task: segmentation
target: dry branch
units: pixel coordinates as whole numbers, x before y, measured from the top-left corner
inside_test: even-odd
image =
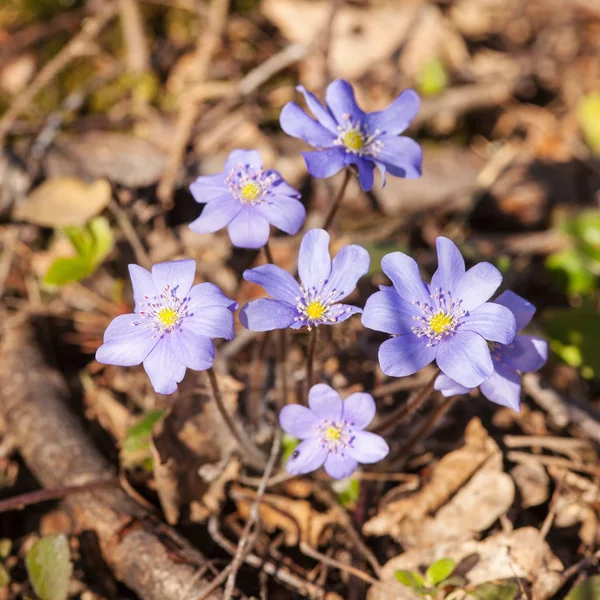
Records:
[[[57,371],[47,366],[33,338],[33,328],[26,326],[7,333],[0,352],[0,417],[6,420],[8,434],[15,440],[15,445],[36,478],[46,488],[81,485],[100,479],[114,477],[114,470],[95,448],[76,417],[69,411],[65,402],[67,395],[66,385]],[[209,584],[201,578],[194,581],[196,573],[207,562],[203,556],[173,530],[154,518],[120,489],[107,488],[99,490],[70,495],[63,503],[78,530],[91,530],[96,534],[104,559],[117,578],[146,600],[177,600],[197,598]],[[208,598],[215,600],[219,597],[212,593]]]

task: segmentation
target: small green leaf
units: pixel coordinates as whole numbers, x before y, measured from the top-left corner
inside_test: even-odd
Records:
[[[70,226],[63,228],[63,231],[73,246],[80,257],[86,257],[91,254],[93,245],[93,240],[92,236],[87,228],[83,226]]]
[[[92,250],[90,254],[90,259],[95,265],[99,265],[108,255],[111,251],[114,245],[114,238],[108,220],[103,217],[96,217],[89,223],[88,228],[93,240]]]
[[[434,586],[443,581],[450,576],[456,565],[455,561],[449,558],[442,558],[434,563],[427,569],[425,577],[427,582]]]
[[[67,600],[68,588],[72,573],[72,566],[68,541],[64,534],[52,534],[42,538],[34,544],[28,553],[25,561],[30,581],[38,597],[42,600]]]
[[[11,580],[10,575],[6,569],[1,563],[0,565],[0,590],[7,589],[10,584]]]
[[[396,570],[395,573],[395,577],[397,581],[406,586],[414,589],[421,588],[425,588],[425,583],[422,576],[418,573],[413,571],[407,570]]]
[[[298,439],[288,434],[283,434],[281,441],[281,446],[282,464],[285,464],[289,458],[300,442]]]
[[[360,492],[360,480],[351,478],[344,480],[345,485],[341,490],[337,490],[339,503],[345,508],[356,504],[359,498]]]
[[[596,92],[587,95],[581,99],[578,109],[578,120],[586,142],[594,152],[600,154],[600,93]]]
[[[47,286],[61,286],[70,283],[82,280],[93,272],[94,267],[87,259],[80,257],[58,257],[51,265],[43,279],[43,284]]]
[[[12,542],[9,538],[0,539],[0,559],[4,560],[9,556],[12,550]]]
[[[518,584],[511,580],[504,580],[506,581],[492,582],[488,582],[478,585],[471,593],[476,600],[515,600],[516,597],[519,591]]]
[[[437,58],[427,63],[418,76],[418,88],[420,93],[424,96],[432,96],[440,94],[448,86],[448,80],[447,71],[443,62]]]
[[[600,575],[594,575],[578,584],[571,589],[565,599],[566,600],[600,600]]]
[[[154,425],[161,419],[164,414],[164,410],[154,410],[147,413],[134,425],[129,428],[121,449],[121,461],[124,468],[132,468],[140,465],[149,470],[152,468],[150,442]]]

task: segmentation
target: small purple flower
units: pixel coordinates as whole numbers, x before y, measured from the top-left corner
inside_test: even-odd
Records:
[[[218,337],[230,340],[234,338],[234,324],[233,313],[237,308],[237,303],[226,297],[217,286],[210,283],[202,283],[192,287],[197,264],[193,259],[155,264],[150,272],[135,264],[129,265],[135,303],[135,313],[117,316],[110,324],[104,334],[104,342],[96,351],[96,360],[102,363],[123,366],[133,366],[142,363],[156,392],[163,394],[172,394],[183,379],[187,368],[200,371],[211,367],[215,356],[215,349],[211,338]]]
[[[521,388],[519,372],[532,372],[538,370],[546,363],[548,351],[548,345],[545,340],[527,335],[517,335],[513,342],[507,345],[496,343],[491,343],[491,355],[494,368],[494,374],[479,386],[483,395],[494,403],[511,408],[517,412],[520,412],[520,402]],[[505,291],[494,302],[509,309],[513,314],[516,320],[516,328],[519,332],[528,325],[536,310],[533,305],[520,296],[510,291]],[[446,375],[440,374],[435,382],[434,387],[447,397],[457,394],[469,393],[473,388],[461,386]]]
[[[268,240],[271,224],[288,234],[293,235],[299,231],[305,221],[306,213],[305,208],[299,200],[301,194],[287,184],[275,170],[263,170],[259,152],[236,149],[230,154],[226,162],[224,173],[199,177],[190,186],[190,191],[197,202],[206,204],[200,216],[190,224],[190,228],[197,233],[212,233],[227,226],[232,245],[242,248],[253,249],[264,247]]]
[[[510,310],[503,305],[486,302],[498,288],[502,280],[500,272],[490,263],[479,263],[466,272],[464,260],[455,244],[447,238],[437,237],[438,268],[429,285],[422,281],[417,263],[410,257],[400,252],[388,254],[382,259],[381,267],[393,283],[393,287],[383,287],[367,300],[362,319],[364,326],[395,336],[382,344],[379,350],[379,361],[384,374],[397,377],[411,375],[435,359],[442,372],[465,387],[476,387],[489,378],[494,371],[487,340],[504,344],[512,344],[516,329],[515,318]]]
[[[366,191],[373,187],[375,166],[381,171],[384,185],[387,172],[396,177],[416,178],[421,175],[422,151],[418,143],[408,137],[400,136],[417,114],[421,101],[414,90],[408,88],[385,110],[367,114],[357,106],[352,86],[345,80],[338,79],[332,82],[326,90],[325,107],[321,104],[314,94],[307,91],[301,86],[297,88],[304,96],[309,108],[316,118],[316,122],[293,101],[285,105],[280,116],[281,127],[287,134],[301,139],[319,150],[303,153],[309,173],[315,177],[322,178],[330,177],[349,164],[358,167],[360,186]]]
[[[328,248],[330,238],[327,232],[321,229],[313,229],[306,233],[301,243],[298,261],[298,268],[301,284],[297,282],[291,274],[273,264],[268,264],[244,271],[243,278],[260,285],[274,298],[262,298],[246,304],[240,311],[240,320],[243,326],[254,331],[267,331],[290,327],[297,329],[306,326],[309,330],[321,324],[331,325],[345,320],[354,314],[362,312],[361,308],[341,303],[356,287],[358,279],[368,272],[370,261],[369,252],[357,245],[343,246],[331,262]]]
[[[279,418],[282,429],[287,433],[302,440],[287,462],[287,470],[291,475],[305,474],[324,466],[327,473],[336,480],[350,476],[360,463],[371,464],[382,460],[389,452],[389,447],[382,437],[373,433],[363,431],[375,417],[376,407],[372,396],[366,393],[354,393],[343,401],[335,390],[324,384],[317,384],[311,388],[308,398],[310,408],[298,405],[289,405],[283,408]]]

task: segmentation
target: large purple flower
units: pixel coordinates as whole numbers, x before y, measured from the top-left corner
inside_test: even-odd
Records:
[[[438,268],[429,285],[422,281],[417,263],[410,257],[400,252],[388,254],[381,260],[382,269],[392,282],[394,287],[383,287],[368,299],[362,318],[363,325],[372,329],[392,334],[393,338],[383,343],[379,350],[379,361],[384,374],[397,377],[413,374],[435,359],[441,371],[463,386],[476,387],[489,378],[494,371],[487,340],[507,345],[513,341],[516,329],[515,318],[510,310],[503,305],[486,302],[494,293],[502,281],[501,273],[490,263],[479,263],[466,272],[464,260],[455,244],[447,238],[437,237]]]
[[[389,452],[389,447],[383,438],[373,433],[362,431],[374,418],[376,410],[375,403],[371,395],[364,393],[355,393],[342,401],[338,393],[326,384],[317,384],[311,388],[308,398],[310,408],[297,405],[289,405],[283,408],[279,418],[282,429],[289,434],[302,440],[287,462],[287,471],[293,475],[309,473],[324,465],[326,472],[335,479],[340,479],[350,476],[359,463],[371,464],[383,459]]]
[[[135,312],[116,317],[109,325],[104,335],[104,342],[96,351],[96,359],[102,363],[123,366],[133,366],[142,363],[156,392],[163,394],[173,393],[183,378],[187,368],[200,371],[211,367],[215,356],[215,349],[211,338],[217,337],[231,340],[234,336],[234,325],[233,312],[237,307],[237,303],[226,297],[217,286],[210,283],[202,283],[192,287],[196,266],[194,259],[155,264],[150,272],[135,264],[129,265],[135,303]]]
[[[296,329],[306,326],[310,330],[315,326],[323,324],[331,325],[345,320],[353,314],[362,312],[361,308],[341,303],[355,288],[359,278],[368,272],[370,261],[369,252],[357,245],[343,246],[331,262],[328,248],[330,238],[327,232],[321,229],[313,229],[306,233],[302,240],[299,252],[298,267],[301,284],[296,281],[293,276],[281,268],[270,263],[245,271],[243,277],[248,281],[261,285],[274,299],[262,298],[246,304],[240,311],[240,321],[247,328],[254,331],[266,331],[291,327]]]
[[[322,105],[316,97],[301,86],[297,88],[304,96],[308,107],[316,118],[316,122],[293,101],[285,105],[280,116],[281,127],[287,134],[301,139],[319,150],[303,153],[309,173],[315,177],[324,178],[330,177],[348,165],[354,165],[358,168],[361,187],[365,190],[371,190],[374,180],[374,167],[377,166],[382,174],[384,185],[387,172],[397,177],[416,178],[421,175],[422,151],[418,143],[410,138],[398,135],[404,132],[419,110],[420,100],[416,92],[410,89],[406,90],[385,110],[367,114],[357,106],[352,86],[345,80],[338,79],[332,82],[326,90],[326,106]]]
[[[496,343],[491,343],[491,355],[494,368],[494,374],[479,386],[482,394],[492,402],[520,411],[520,402],[521,388],[519,372],[531,372],[539,369],[546,363],[548,351],[548,345],[545,340],[527,335],[517,335],[513,342],[507,345]],[[520,331],[529,324],[536,310],[532,304],[520,296],[511,291],[504,291],[494,302],[509,309],[515,317],[517,331]],[[467,393],[473,389],[462,386],[454,381],[446,375],[440,374],[434,384],[435,389],[441,391],[444,396]]]
[[[292,235],[296,234],[303,225],[306,215],[305,208],[299,200],[300,193],[287,184],[275,170],[263,170],[262,163],[258,151],[233,150],[227,159],[224,172],[219,174],[199,177],[190,185],[190,191],[197,202],[206,204],[200,216],[190,224],[190,228],[197,233],[212,233],[226,226],[233,245],[242,248],[254,249],[263,247],[268,241],[271,224],[285,232]]]

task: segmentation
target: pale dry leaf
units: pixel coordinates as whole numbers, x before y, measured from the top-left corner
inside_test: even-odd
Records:
[[[521,507],[526,508],[540,505],[548,499],[549,495],[549,479],[545,467],[539,463],[535,462],[518,464],[510,470],[510,474],[514,480],[519,490],[521,498]]]
[[[210,481],[210,487],[201,499],[197,501],[192,501],[190,505],[190,520],[197,522],[203,522],[212,514],[218,511],[219,507],[226,499],[225,487],[229,482],[237,480],[239,476],[241,465],[239,458],[232,456],[223,469],[220,465],[211,465],[209,466],[218,471],[216,477]],[[200,475],[206,472],[206,467],[210,465],[205,465],[200,469]]]
[[[100,179],[89,185],[79,179],[72,177],[58,177],[46,181],[30,193],[24,201],[16,205],[13,214],[14,219],[21,220],[47,227],[60,228],[70,226],[80,226],[85,224],[93,217],[101,213],[111,201],[111,185],[104,179]]]

